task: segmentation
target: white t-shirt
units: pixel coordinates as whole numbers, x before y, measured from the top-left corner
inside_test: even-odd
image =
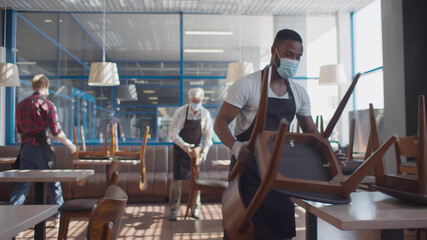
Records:
[[[235,82],[229,89],[225,101],[230,104],[241,109],[236,117],[236,124],[234,133],[236,137],[250,127],[257,113],[259,103],[262,84],[261,79],[261,71],[257,71],[242,78]],[[296,110],[296,114],[302,116],[311,116],[311,111],[310,100],[307,91],[300,85],[290,79],[289,83],[295,99]],[[284,96],[277,96],[270,88],[270,83],[269,85],[268,97],[275,98],[281,98],[288,99],[289,97],[288,91]]]

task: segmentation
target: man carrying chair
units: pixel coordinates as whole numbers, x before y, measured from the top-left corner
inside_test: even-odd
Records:
[[[188,90],[188,101],[189,103],[177,109],[174,114],[169,129],[169,136],[174,144],[173,175],[173,180],[171,185],[169,198],[170,214],[170,220],[176,222],[181,198],[182,180],[189,180],[191,175],[191,161],[190,154],[193,147],[201,146],[202,150],[200,160],[205,161],[209,149],[212,144],[212,120],[210,114],[207,109],[202,106],[202,102],[204,95],[203,89],[199,88],[193,88]],[[192,217],[199,219],[201,215],[199,209],[201,204],[200,199],[200,190],[197,195],[195,208],[192,214]],[[204,138],[202,144],[202,134]]]

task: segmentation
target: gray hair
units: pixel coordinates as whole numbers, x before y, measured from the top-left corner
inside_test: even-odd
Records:
[[[201,88],[192,88],[188,90],[188,97],[190,98],[194,98],[192,97],[198,98],[202,100],[203,100],[204,94],[204,90]]]

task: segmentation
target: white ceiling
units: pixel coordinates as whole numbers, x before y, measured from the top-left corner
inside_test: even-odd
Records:
[[[66,11],[89,12],[96,12],[103,11],[103,2],[106,1],[106,12],[169,12],[199,13],[220,14],[233,14],[240,13],[246,15],[314,15],[356,11],[373,1],[371,0],[0,0],[1,6],[4,6],[6,1],[7,6],[16,10],[27,11]]]

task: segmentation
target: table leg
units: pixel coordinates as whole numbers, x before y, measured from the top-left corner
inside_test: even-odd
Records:
[[[36,182],[35,185],[35,203],[38,204],[45,204],[46,202],[45,190],[45,186],[44,182]],[[35,240],[44,240],[45,238],[45,221],[43,221],[41,222],[35,226]]]
[[[404,238],[404,230],[402,229],[388,229],[386,230],[381,230],[381,240],[403,240]]]
[[[306,211],[306,239],[309,240],[317,240],[317,217],[313,214],[308,211]]]

